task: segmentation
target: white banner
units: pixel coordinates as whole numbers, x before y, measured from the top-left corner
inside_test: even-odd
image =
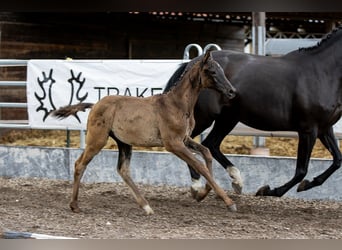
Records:
[[[62,120],[57,119],[48,115],[50,111],[57,109],[62,106],[79,103],[81,101],[94,103],[106,95],[126,95],[144,97],[162,93],[167,81],[184,60],[74,60],[70,61],[62,60],[30,60],[27,69],[27,99],[28,105],[29,125],[34,128],[85,129],[89,110],[85,112],[79,112],[77,117],[72,116]],[[339,120],[334,127],[335,134],[342,138],[342,121]]]
[[[70,61],[62,60],[29,60],[27,70],[27,99],[28,105],[29,125],[33,128],[85,129],[89,110],[86,112],[79,112],[77,117],[72,116],[62,120],[57,119],[48,115],[51,111],[67,105],[74,104],[81,102],[88,102],[95,103],[103,97],[107,95],[125,95],[141,97],[145,97],[162,93],[167,81],[183,61],[181,60],[74,60]]]

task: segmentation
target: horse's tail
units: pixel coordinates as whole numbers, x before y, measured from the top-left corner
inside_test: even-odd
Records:
[[[185,69],[188,64],[189,63],[185,62],[180,65],[180,66],[173,74],[168,81],[165,88],[164,89],[163,93],[165,93],[169,91],[172,87],[176,85],[176,84],[180,79]]]
[[[77,112],[82,111],[84,112],[86,109],[91,108],[95,104],[91,103],[81,103],[83,102],[76,104],[62,107],[52,112],[51,115],[58,118],[63,119],[71,115],[76,116],[77,116]]]

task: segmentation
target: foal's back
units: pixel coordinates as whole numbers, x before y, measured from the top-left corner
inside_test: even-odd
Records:
[[[127,96],[122,96],[114,95],[105,97],[95,104],[90,113],[88,118],[87,129],[95,130],[99,129],[112,132],[117,139],[128,144],[136,146],[162,146],[159,129],[159,118],[160,108],[158,104],[163,97],[161,95],[142,98]]]
[[[87,130],[92,130],[95,135],[100,129],[105,135],[109,133],[121,141],[127,144],[135,146],[158,147],[164,146],[163,140],[167,140],[182,137],[181,140],[190,134],[193,128],[193,115],[182,110],[180,106],[175,105],[173,98],[170,98],[171,93],[158,95],[143,98],[113,95],[105,97],[95,104],[89,114],[87,126]]]

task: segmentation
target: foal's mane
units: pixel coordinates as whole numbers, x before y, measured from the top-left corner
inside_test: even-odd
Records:
[[[173,88],[182,80],[184,76],[193,66],[199,59],[193,59],[195,60],[190,60],[192,61],[182,63],[169,80],[166,85],[163,92],[164,93],[168,92]]]
[[[342,30],[342,25],[332,30],[331,32],[324,36],[324,38],[315,45],[310,47],[303,48],[299,48],[298,51],[310,51],[315,49],[319,47],[323,44],[324,44],[333,37],[335,36],[338,31]]]

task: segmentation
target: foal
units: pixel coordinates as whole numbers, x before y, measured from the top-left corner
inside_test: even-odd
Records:
[[[165,94],[142,98],[127,96],[106,96],[95,104],[83,103],[63,107],[53,112],[53,116],[64,118],[70,115],[75,115],[79,111],[83,111],[88,108],[92,108],[89,114],[87,125],[86,148],[75,164],[73,191],[70,207],[75,212],[80,212],[78,204],[78,196],[80,181],[88,164],[92,159],[105,145],[109,136],[115,140],[118,146],[119,154],[117,169],[120,175],[132,191],[137,203],[145,210],[146,214],[153,214],[153,210],[147,201],[141,194],[130,176],[129,168],[132,151],[132,146],[164,146],[166,150],[173,153],[194,168],[197,172],[205,177],[207,181],[205,194],[198,194],[197,200],[201,201],[212,188],[225,203],[231,211],[236,211],[236,205],[215,182],[212,175],[212,157],[209,150],[205,147],[191,139],[190,135],[194,127],[194,121],[193,112],[200,90],[204,88],[212,88],[222,93],[230,99],[235,96],[235,91],[225,76],[223,70],[211,57],[210,51],[195,66],[185,73],[181,81],[169,92]],[[192,151],[201,154],[205,160],[206,166],[193,155]]]

